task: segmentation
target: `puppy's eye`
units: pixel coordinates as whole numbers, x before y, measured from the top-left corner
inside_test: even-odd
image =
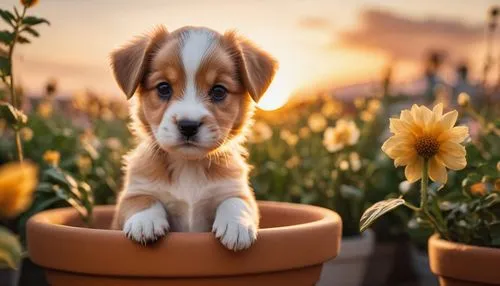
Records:
[[[172,89],[171,85],[166,82],[160,82],[156,87],[158,95],[162,100],[169,100],[171,97],[173,93],[173,89]]]
[[[227,94],[227,89],[224,87],[220,85],[216,85],[210,90],[209,94],[211,98],[212,101],[217,102],[223,101],[226,98]]]

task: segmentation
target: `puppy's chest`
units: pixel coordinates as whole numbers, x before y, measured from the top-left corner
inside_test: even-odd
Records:
[[[198,169],[185,167],[176,174],[175,180],[166,184],[162,187],[160,198],[166,207],[169,221],[172,231],[193,232],[198,232],[209,231],[215,215],[217,204],[214,200],[210,190],[214,183],[207,179]]]

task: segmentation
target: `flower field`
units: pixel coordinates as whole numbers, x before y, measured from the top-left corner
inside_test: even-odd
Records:
[[[476,84],[474,94],[460,91],[428,79],[426,91],[417,95],[392,92],[390,72],[380,84],[380,91],[340,98],[333,92],[314,91],[293,98],[284,106],[274,111],[256,110],[253,124],[247,135],[247,158],[252,167],[249,180],[258,200],[280,201],[321,206],[336,211],[342,217],[344,238],[356,238],[369,226],[373,229],[379,242],[409,240],[421,250],[425,250],[428,239],[434,232],[449,241],[500,249],[500,85]],[[25,96],[22,87],[15,85],[11,67],[12,57],[2,56],[1,76],[4,84],[0,89],[0,216],[0,239],[5,236],[5,245],[0,244],[0,266],[17,267],[21,258],[27,220],[35,214],[48,209],[70,207],[75,208],[88,226],[92,228],[92,211],[96,205],[114,204],[123,185],[123,156],[137,144],[129,128],[129,103],[123,98],[111,98],[97,92],[83,91],[66,98],[60,98],[57,79],[48,81],[43,96],[35,98]],[[35,27],[49,22],[24,13],[38,1],[22,1],[23,13],[0,10],[2,18],[11,25],[15,32],[2,32],[2,41],[11,51],[30,36],[39,37]]]

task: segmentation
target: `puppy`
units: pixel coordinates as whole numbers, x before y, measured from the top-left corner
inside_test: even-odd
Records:
[[[137,147],[125,157],[125,187],[120,195],[112,228],[123,230],[128,238],[141,243],[154,241],[171,231],[186,232],[199,232],[212,231],[226,248],[236,251],[250,247],[256,239],[259,222],[259,214],[253,193],[248,183],[248,166],[245,161],[243,144],[244,136],[253,112],[254,105],[264,93],[271,82],[277,67],[276,61],[269,55],[232,31],[222,35],[210,29],[198,27],[185,27],[168,33],[164,27],[159,27],[149,34],[139,37],[111,54],[111,60],[115,78],[123,92],[130,98],[137,92],[136,104],[133,108],[133,130],[139,142]]]

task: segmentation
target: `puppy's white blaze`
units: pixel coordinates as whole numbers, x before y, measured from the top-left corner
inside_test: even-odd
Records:
[[[236,251],[245,249],[251,246],[255,241],[257,237],[257,227],[253,218],[255,214],[249,205],[245,201],[240,198],[229,198],[221,203],[218,207],[216,213],[216,217],[213,226],[212,231],[221,242],[225,246],[229,249]]]
[[[139,242],[144,242],[154,240],[166,234],[169,229],[169,224],[167,220],[165,208],[160,202],[157,202],[150,207],[146,209],[136,213],[126,220],[123,229],[127,236],[132,239]]]
[[[208,114],[208,111],[197,95],[198,93],[195,80],[197,72],[205,56],[213,49],[214,33],[208,30],[194,30],[186,32],[183,36],[183,45],[181,51],[181,57],[186,77],[186,85],[183,97],[176,107],[176,112],[179,118],[177,119],[182,119],[199,120]]]
[[[181,57],[187,79],[191,79],[194,80],[194,77],[204,57],[210,50],[213,46],[214,36],[215,36],[213,32],[208,30],[193,30],[186,32],[183,36],[183,44],[181,52]]]

